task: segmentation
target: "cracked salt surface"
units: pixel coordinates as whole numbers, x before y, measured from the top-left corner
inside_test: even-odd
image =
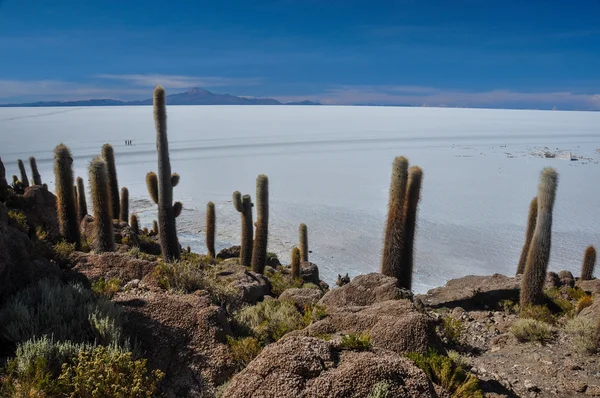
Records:
[[[168,127],[172,169],[181,175],[181,182],[174,190],[174,199],[184,202],[184,211],[177,221],[181,244],[204,252],[204,223],[206,202],[215,201],[217,217],[217,250],[239,242],[240,218],[231,203],[231,193],[236,190],[255,196],[255,177],[266,173],[270,180],[270,251],[277,252],[285,263],[297,239],[299,223],[308,224],[311,261],[319,264],[322,276],[331,284],[339,273],[354,275],[378,270],[392,160],[401,154],[425,170],[416,244],[414,288],[418,293],[442,284],[447,280],[468,274],[514,273],[521,248],[529,203],[536,194],[539,172],[548,165],[556,168],[560,176],[554,218],[551,270],[569,269],[577,275],[586,245],[600,245],[599,177],[600,113],[379,107],[206,106],[174,106],[168,108]],[[145,173],[157,170],[152,107],[101,107],[93,108],[70,108],[70,112],[54,113],[55,108],[0,108],[0,153],[9,174],[16,174],[16,159],[36,156],[43,180],[53,189],[52,149],[62,141],[73,151],[75,174],[87,180],[87,165],[106,141],[114,145],[120,185],[130,188],[131,210],[139,213],[141,226],[150,226],[157,212],[145,189]],[[537,157],[534,153],[544,147],[571,151],[582,160],[570,161]],[[132,146],[124,146],[125,139],[134,141]]]

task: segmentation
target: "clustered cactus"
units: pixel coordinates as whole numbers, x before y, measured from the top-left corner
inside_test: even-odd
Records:
[[[153,101],[156,132],[158,163],[158,174],[153,175],[149,173],[146,178],[148,189],[151,197],[158,205],[158,216],[160,225],[158,229],[159,239],[164,260],[167,261],[178,260],[180,256],[180,248],[177,235],[175,218],[181,213],[182,207],[181,201],[173,204],[173,187],[179,183],[179,175],[171,173],[168,144],[167,129],[166,98],[166,94],[163,87],[157,86],[154,91]]]
[[[4,165],[1,159],[0,160],[0,188],[7,187],[8,185],[8,183],[6,179],[6,170]]]
[[[96,157],[91,162],[89,168],[89,178],[94,215],[94,249],[99,252],[103,252],[112,251],[114,246],[113,220],[111,204],[111,194],[106,163],[102,158]]]
[[[536,225],[537,214],[538,210],[537,197],[534,197],[530,203],[528,219],[527,227],[526,231],[525,240],[517,268],[516,274],[523,274],[525,268],[527,257]]]
[[[267,255],[268,229],[269,208],[268,205],[269,194],[268,187],[268,177],[262,174],[257,177],[256,199],[257,201],[257,217],[251,265],[253,271],[262,274],[266,265]]]
[[[31,156],[29,159],[30,165],[32,172],[32,176],[34,185],[42,185],[42,182],[41,177],[38,170],[37,163],[35,157]]]
[[[241,240],[240,261],[241,265],[247,266],[251,266],[253,242],[253,219],[252,208],[253,206],[250,195],[243,195],[238,191],[233,192],[233,200],[234,208],[241,214]]]
[[[215,239],[216,221],[215,206],[213,202],[208,202],[207,206],[206,215],[206,243],[208,254],[212,258],[216,258],[215,245]]]
[[[401,288],[412,289],[413,249],[416,225],[416,219],[420,195],[422,176],[422,170],[418,167],[408,168],[408,160],[404,157],[397,157],[394,161],[389,195],[388,214],[385,233],[381,267],[381,271],[384,275],[396,277]]]
[[[63,144],[59,144],[54,151],[54,168],[57,203],[57,209],[60,234],[68,243],[75,243],[76,247],[80,248],[80,237],[79,224],[77,216],[77,207],[73,190],[73,175],[72,164],[73,160],[69,149]]]
[[[538,191],[537,200],[538,210],[536,223],[527,256],[525,268],[522,280],[520,296],[520,304],[522,308],[528,305],[536,305],[543,304],[544,295],[543,290],[550,256],[553,214],[553,210],[558,180],[558,175],[554,169],[550,168],[546,168],[542,171]]]
[[[104,144],[101,151],[102,157],[106,165],[107,174],[110,193],[112,217],[115,219],[120,219],[120,205],[119,192],[116,168],[115,161],[114,150],[112,146],[108,144]]]
[[[593,277],[594,269],[596,261],[596,250],[594,246],[590,246],[585,250],[584,260],[582,266],[581,276],[581,280],[591,280]]]
[[[18,158],[17,162],[18,166],[21,176],[20,181],[24,186],[25,188],[29,187],[29,182],[24,164],[22,160]]]

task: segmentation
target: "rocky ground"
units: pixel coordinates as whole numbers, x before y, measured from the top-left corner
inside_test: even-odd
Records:
[[[308,262],[302,263],[302,281],[291,281],[289,268],[272,259],[264,275],[257,274],[238,264],[239,247],[226,250],[215,261],[193,254],[185,254],[180,265],[165,265],[155,254],[156,244],[151,236],[133,236],[127,225],[116,223],[118,250],[111,253],[72,252],[50,255],[32,241],[32,232],[42,225],[51,234],[57,234],[53,196],[41,187],[31,187],[25,192],[26,200],[18,205],[27,217],[28,227],[19,229],[8,215],[8,208],[0,203],[0,300],[40,278],[57,276],[65,282],[78,281],[89,287],[96,286],[99,281],[119,281],[109,297],[126,313],[125,331],[135,342],[151,367],[162,370],[166,375],[162,383],[162,395],[169,397],[468,397],[577,397],[600,396],[600,366],[597,354],[583,353],[565,326],[572,319],[590,320],[596,324],[600,318],[600,299],[580,311],[573,308],[552,318],[552,336],[542,343],[517,341],[510,328],[520,317],[517,311],[520,277],[492,276],[470,276],[450,281],[444,286],[414,297],[411,292],[398,288],[395,279],[376,273],[358,276],[345,286],[330,288],[319,279],[318,266]],[[600,280],[580,282],[567,273],[548,275],[547,287],[562,306],[577,306],[576,293],[596,297],[600,291]],[[445,371],[432,371],[420,362],[433,348],[443,358],[451,357],[453,365]],[[442,376],[456,371],[456,365],[462,365],[465,380],[455,384]],[[470,374],[479,379],[480,392],[468,392],[466,386]],[[4,343],[0,355],[11,356],[15,348]],[[82,231],[86,233],[93,218],[82,221]],[[243,319],[239,314],[245,311],[252,315]],[[255,344],[236,346],[232,341]],[[259,317],[258,323],[252,324],[252,317]]]

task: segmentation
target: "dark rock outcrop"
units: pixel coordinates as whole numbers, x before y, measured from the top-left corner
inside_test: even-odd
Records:
[[[300,276],[305,283],[313,283],[317,285],[320,283],[318,266],[316,264],[309,262],[302,262],[300,266]]]
[[[23,197],[23,210],[26,216],[29,227],[34,231],[39,227],[48,234],[48,240],[54,240],[60,237],[58,221],[56,209],[56,197],[46,187],[39,185],[36,185],[26,188]]]
[[[224,259],[222,260],[233,258],[239,258],[240,256],[241,246],[231,246],[233,247],[223,249],[218,253],[216,257],[219,259]]]

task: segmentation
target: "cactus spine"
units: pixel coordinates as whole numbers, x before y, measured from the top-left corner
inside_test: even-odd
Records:
[[[412,290],[412,279],[414,260],[414,240],[416,233],[417,215],[422,183],[423,173],[421,168],[417,166],[413,166],[408,171],[408,183],[405,202],[404,221],[404,245],[400,269],[399,286],[409,290]]]
[[[253,219],[252,208],[253,206],[250,195],[243,195],[243,198],[239,191],[233,192],[233,203],[236,210],[240,212],[242,228],[241,235],[240,265],[250,266],[252,259],[253,237]]]
[[[538,210],[537,197],[534,197],[530,203],[528,219],[527,228],[525,238],[525,243],[524,243],[519,261],[516,274],[523,274],[525,267],[530,246],[536,225],[537,214]]]
[[[120,219],[120,204],[118,183],[114,152],[113,147],[109,144],[104,144],[102,148],[102,157],[106,164],[107,174],[110,192],[112,215],[113,219]]]
[[[20,171],[21,178],[20,180],[24,187],[29,187],[29,182],[24,164],[22,160],[20,159],[17,160],[18,167]]]
[[[546,168],[542,171],[538,191],[537,199],[538,205],[538,211],[534,233],[531,242],[522,281],[520,296],[520,303],[522,309],[525,305],[539,304],[543,304],[543,289],[545,281],[548,263],[550,258],[553,209],[558,181],[558,176],[555,170],[551,168]]]
[[[154,116],[157,135],[158,169],[158,215],[160,224],[159,233],[159,238],[163,256],[166,261],[177,260],[180,256],[180,251],[178,242],[173,204],[173,191],[171,167],[169,157],[167,130],[167,119],[165,102],[166,98],[165,90],[160,85],[155,88],[153,101],[154,107]]]
[[[120,204],[120,221],[127,223],[129,219],[129,193],[127,188],[126,187],[122,187],[121,191]]]
[[[216,258],[215,243],[216,216],[215,207],[213,202],[208,202],[207,206],[206,215],[206,242],[208,254],[211,258]]]
[[[59,144],[54,151],[54,168],[57,203],[57,209],[60,234],[67,242],[76,244],[76,248],[80,248],[80,237],[79,222],[77,218],[77,206],[74,201],[73,184],[72,156],[68,148],[63,144]]]
[[[79,223],[88,213],[83,179],[81,177],[77,177],[77,184],[78,216]]]
[[[291,257],[291,273],[292,279],[299,279],[300,277],[301,250],[296,247],[295,246],[292,250]]]
[[[580,280],[590,280],[593,278],[593,274],[596,261],[596,250],[593,246],[589,246],[585,252],[584,260],[582,266],[581,276]]]
[[[34,185],[42,185],[41,177],[38,170],[37,163],[35,157],[31,156],[29,159],[30,165],[32,172],[33,181]]]
[[[133,232],[137,235],[139,234],[139,224],[138,219],[136,214],[132,214],[130,218],[130,226]]]
[[[389,196],[387,223],[385,233],[381,267],[382,274],[400,279],[401,275],[400,270],[404,245],[404,209],[406,196],[408,173],[408,160],[404,157],[397,157],[394,161]]]
[[[112,251],[114,247],[113,222],[109,181],[106,162],[101,157],[96,157],[91,162],[89,168],[89,178],[94,216],[94,224],[95,236],[94,249],[99,252]]]
[[[309,252],[308,247],[308,243],[307,228],[306,224],[302,223],[299,227],[299,238],[300,248],[299,248],[301,255],[301,261],[304,262],[308,261],[308,254]]]
[[[262,174],[257,177],[256,199],[257,201],[257,216],[256,229],[253,248],[251,265],[253,271],[262,274],[266,265],[267,253],[268,231],[268,220],[269,214],[268,201],[269,197],[268,186],[268,177]]]

